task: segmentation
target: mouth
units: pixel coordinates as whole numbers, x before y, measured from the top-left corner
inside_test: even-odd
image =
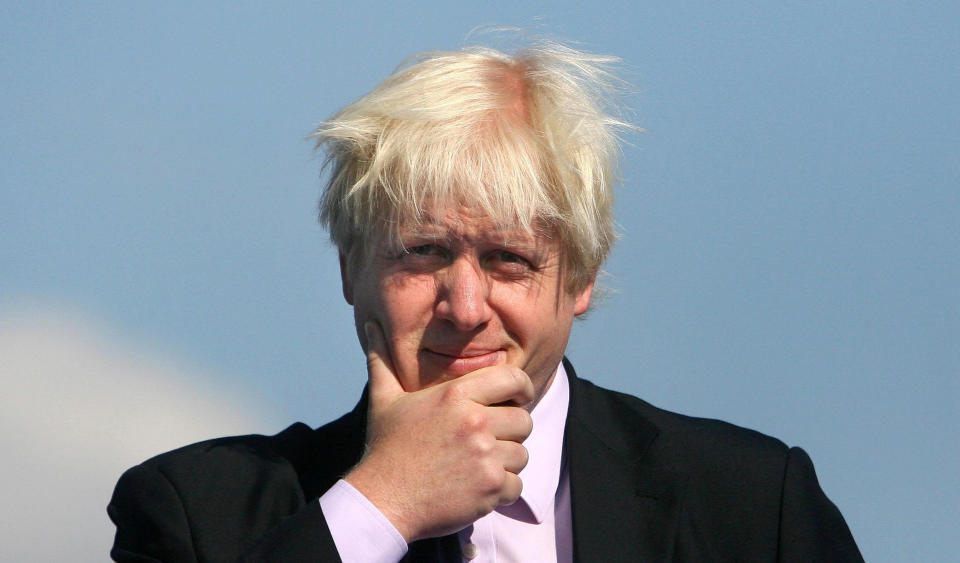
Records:
[[[486,350],[441,351],[426,348],[421,351],[421,359],[426,363],[453,377],[458,377],[486,367],[506,363],[506,351],[501,349]]]

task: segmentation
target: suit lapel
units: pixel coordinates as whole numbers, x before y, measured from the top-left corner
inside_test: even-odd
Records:
[[[305,501],[309,502],[316,499],[331,487],[362,458],[366,434],[367,394],[365,388],[362,397],[353,410],[340,418],[313,431],[309,447],[300,446],[298,452],[291,452],[291,458],[297,471],[304,494]]]
[[[570,404],[565,434],[565,451],[570,479],[575,561],[666,561],[671,559],[679,519],[684,477],[654,466],[644,457],[659,433],[655,426],[616,398],[614,394],[577,378],[571,365],[564,360],[570,380]]]

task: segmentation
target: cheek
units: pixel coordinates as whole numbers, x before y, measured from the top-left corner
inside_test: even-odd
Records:
[[[361,325],[367,321],[374,321],[378,322],[386,329],[382,315],[385,307],[382,295],[376,288],[369,284],[354,289],[354,315],[357,323]]]
[[[418,347],[425,329],[432,319],[434,302],[431,284],[406,282],[402,285],[383,286],[377,300],[378,308],[370,312],[381,322],[395,346],[405,348]]]
[[[573,319],[572,302],[562,298],[559,302],[551,295],[540,295],[538,299],[527,302],[521,306],[511,309],[512,313],[508,322],[508,330],[513,331],[526,350],[529,357],[537,361],[553,362],[561,357],[570,331]]]
[[[435,284],[430,280],[406,279],[402,280],[384,280],[377,289],[379,306],[391,317],[399,319],[407,319],[420,316],[432,310],[433,298]]]
[[[554,292],[541,288],[514,287],[505,289],[498,294],[498,308],[505,323],[513,326],[516,330],[524,332],[529,336],[549,332],[562,317],[564,303],[557,303]]]

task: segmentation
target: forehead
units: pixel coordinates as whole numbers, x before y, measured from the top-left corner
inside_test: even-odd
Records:
[[[552,244],[554,238],[546,229],[533,225],[526,227],[516,222],[505,222],[495,220],[482,210],[474,207],[462,206],[446,206],[423,212],[419,218],[401,219],[397,225],[396,234],[401,244],[412,242],[412,239],[424,238],[438,240],[472,242],[493,242],[540,246]]]

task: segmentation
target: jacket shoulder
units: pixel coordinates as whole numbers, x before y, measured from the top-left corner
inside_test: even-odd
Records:
[[[802,449],[789,447],[779,439],[723,421],[684,415],[662,409],[634,396],[601,388],[579,379],[577,395],[582,417],[602,421],[594,424],[594,435],[604,434],[603,438],[614,449],[636,452],[637,462],[664,470],[684,484],[682,527],[690,533],[679,534],[689,540],[678,542],[678,546],[687,546],[689,552],[728,554],[721,559],[741,560],[762,553],[782,561],[863,561],[841,513],[820,488],[812,462]]]
[[[138,467],[158,472],[178,483],[197,483],[207,480],[222,481],[226,477],[240,477],[249,473],[263,474],[273,472],[284,472],[292,470],[300,449],[309,441],[314,431],[302,423],[296,423],[275,435],[261,435],[257,434],[216,438],[184,446],[155,456],[141,463]]]
[[[248,548],[252,540],[279,520],[303,507],[304,497],[292,456],[298,444],[307,441],[312,430],[298,422],[275,436],[252,435],[221,438],[195,443],[154,457],[126,471],[118,481],[107,510],[117,529],[112,555],[115,560],[135,560],[147,556],[160,560],[231,560]]]
[[[118,482],[107,511],[118,528],[111,556],[118,560],[139,560],[147,556],[160,560],[232,560],[249,549],[279,524],[295,514],[302,514],[311,518],[318,537],[326,538],[318,503],[307,503],[323,492],[316,490],[330,479],[323,471],[322,462],[342,455],[335,450],[345,429],[340,420],[316,430],[297,422],[274,436],[250,435],[219,438],[188,445],[154,457],[126,471]]]
[[[652,436],[649,445],[649,452],[668,465],[694,465],[707,464],[713,466],[734,463],[741,457],[754,465],[759,460],[785,460],[789,449],[785,443],[778,439],[753,430],[720,420],[690,416],[659,408],[635,396],[603,388],[585,380],[579,379],[578,399],[593,417],[602,415],[605,424],[614,426],[626,436],[635,435],[638,426],[645,425]],[[734,452],[744,452],[744,456],[735,456]]]

